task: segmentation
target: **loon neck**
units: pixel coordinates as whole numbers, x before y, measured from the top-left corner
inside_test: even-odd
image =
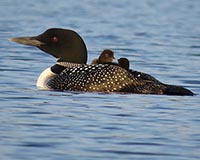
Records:
[[[58,64],[56,64],[50,68],[51,71],[56,74],[60,74],[66,67]]]
[[[57,74],[51,71],[51,67],[50,67],[46,69],[40,74],[40,77],[39,75],[38,79],[36,83],[37,88],[42,90],[46,90],[50,89],[47,85],[48,81],[54,78]]]
[[[60,62],[55,63],[60,66],[62,66],[66,68],[77,67],[82,66],[87,64],[82,64],[78,63],[66,62],[62,61]]]
[[[75,63],[67,62],[57,62],[56,64],[51,67],[48,68],[43,71],[38,78],[36,85],[38,88],[43,90],[50,89],[47,84],[49,80],[53,79],[56,75],[60,74],[61,72],[67,68],[76,67],[84,65],[84,64]]]
[[[64,69],[73,67],[77,67],[83,65],[83,64],[76,63],[66,62],[57,62],[56,64],[51,67],[51,71],[56,74],[60,74]]]

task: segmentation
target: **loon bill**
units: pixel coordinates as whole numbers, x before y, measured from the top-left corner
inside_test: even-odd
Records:
[[[77,91],[100,92],[118,92],[129,93],[146,94],[185,95],[195,95],[192,91],[180,86],[170,85],[162,83],[153,77],[145,73],[140,72],[132,70],[128,68],[124,68],[119,65],[115,65],[111,63],[103,64],[95,64],[87,65],[87,49],[85,44],[83,40],[79,34],[72,30],[57,28],[52,28],[47,30],[43,33],[37,36],[27,37],[23,37],[11,38],[8,40],[18,43],[31,46],[34,46],[47,53],[57,58],[57,63],[51,67],[43,71],[39,77],[37,82],[37,86],[41,89],[48,89],[64,91],[64,90]]]

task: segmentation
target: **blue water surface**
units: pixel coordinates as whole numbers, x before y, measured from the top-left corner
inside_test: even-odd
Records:
[[[0,7],[0,123],[0,160],[7,160],[98,160],[114,159],[125,160],[195,160],[200,159],[200,41],[200,0],[170,0],[166,1],[160,0],[103,0],[99,1],[89,0],[76,1],[72,0],[37,0],[33,1],[17,0],[0,0]],[[126,57],[130,60],[132,69],[148,73],[165,83],[183,86],[198,94],[195,96],[169,96],[153,95],[88,93],[41,91],[37,90],[35,83],[40,73],[46,68],[51,66],[56,62],[54,58],[33,47],[25,46],[9,42],[6,38],[22,36],[35,36],[52,27],[68,28],[75,30],[83,37],[88,49],[88,64],[94,58],[98,56],[101,51],[106,48],[112,49],[115,53],[115,57]]]

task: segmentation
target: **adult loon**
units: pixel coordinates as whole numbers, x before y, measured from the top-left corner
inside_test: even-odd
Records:
[[[11,41],[22,44],[37,47],[41,50],[57,58],[57,62],[54,66],[50,67],[43,71],[39,77],[37,82],[37,86],[41,89],[49,89],[62,91],[67,90],[73,91],[104,92],[119,92],[132,93],[145,94],[186,95],[194,95],[194,93],[187,89],[183,87],[172,85],[164,84],[157,80],[153,77],[147,74],[140,72],[127,70],[117,65],[107,64],[101,64],[87,65],[87,49],[85,44],[83,40],[79,34],[72,30],[57,28],[52,28],[47,30],[43,33],[37,36],[29,37],[20,37],[8,39]]]

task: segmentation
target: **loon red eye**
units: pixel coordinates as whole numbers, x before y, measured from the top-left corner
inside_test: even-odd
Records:
[[[52,43],[53,42],[57,42],[58,40],[58,38],[54,36],[54,37],[51,38]]]

